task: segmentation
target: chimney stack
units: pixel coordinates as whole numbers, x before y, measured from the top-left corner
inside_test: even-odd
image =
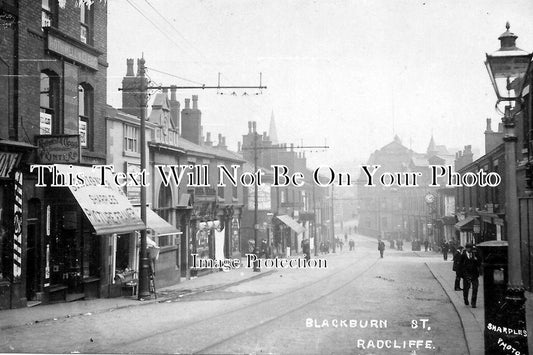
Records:
[[[190,109],[190,99],[186,98],[185,101],[185,108],[181,112],[181,136],[195,144],[200,145],[203,143],[202,135],[201,118],[201,111],[197,107],[197,95],[193,95],[193,102],[197,109]]]

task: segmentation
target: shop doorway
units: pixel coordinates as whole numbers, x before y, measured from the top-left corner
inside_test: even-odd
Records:
[[[40,303],[42,295],[41,280],[42,253],[41,232],[41,202],[37,199],[32,199],[29,201],[27,227],[27,243],[26,256],[27,260],[26,269],[26,296],[29,306]]]

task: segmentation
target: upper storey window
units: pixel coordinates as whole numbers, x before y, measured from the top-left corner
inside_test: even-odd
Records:
[[[80,5],[80,41],[87,44],[92,44],[92,11],[91,6],[93,5],[88,6],[82,3]]]
[[[55,21],[57,10],[57,5],[56,0],[42,0],[42,28],[50,27],[52,26],[56,26]]]

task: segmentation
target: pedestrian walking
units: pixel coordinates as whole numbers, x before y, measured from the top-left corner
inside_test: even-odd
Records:
[[[468,296],[469,298],[469,290],[472,286],[471,303],[472,308],[476,308],[477,295],[479,283],[479,273],[480,261],[476,251],[471,243],[465,245],[465,250],[462,255],[461,260],[461,268],[463,280],[463,293],[464,301],[465,305],[469,305]]]
[[[456,274],[454,288],[455,291],[459,291],[464,290],[460,287],[460,283],[462,276],[461,261],[462,253],[464,248],[460,245],[455,251],[453,257],[453,265],[452,269]],[[464,287],[464,283],[463,281],[463,285]]]
[[[304,254],[305,259],[308,260],[310,259],[310,243],[309,239],[303,239],[301,243],[302,250]]]
[[[424,241],[425,252],[426,250],[426,252],[428,251],[429,243],[427,239]]]
[[[378,241],[378,249],[380,253],[380,257],[383,258],[385,248],[385,244],[380,238]]]
[[[441,250],[443,255],[443,258],[446,262],[448,258],[448,256],[449,246],[447,242],[445,241],[444,240],[441,246]]]

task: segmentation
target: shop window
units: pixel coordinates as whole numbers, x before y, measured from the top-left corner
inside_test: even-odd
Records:
[[[8,209],[2,208],[0,211],[0,280],[4,279],[8,279],[12,274],[12,267],[13,263],[12,254],[12,237],[9,232],[11,228],[10,227],[12,224],[13,218],[11,213],[8,213]],[[10,191],[5,185],[0,186],[0,201],[5,201]]]
[[[91,86],[87,84],[80,84],[78,87],[78,103],[79,125],[80,143],[83,148],[87,148],[91,147],[92,137],[91,133],[93,118],[93,91]]]
[[[158,212],[159,216],[171,224],[172,224],[171,218],[172,204],[172,191],[170,186],[165,186],[161,184],[159,192],[159,205]]]
[[[80,4],[80,41],[84,43],[92,45],[92,32],[93,26],[92,27],[93,17],[91,6],[88,6],[84,4]]]
[[[55,73],[49,72],[41,72],[40,77],[40,135],[59,134],[60,132],[58,115],[59,97],[59,78]]]
[[[124,151],[128,152],[139,153],[139,128],[131,125],[124,124]]]

